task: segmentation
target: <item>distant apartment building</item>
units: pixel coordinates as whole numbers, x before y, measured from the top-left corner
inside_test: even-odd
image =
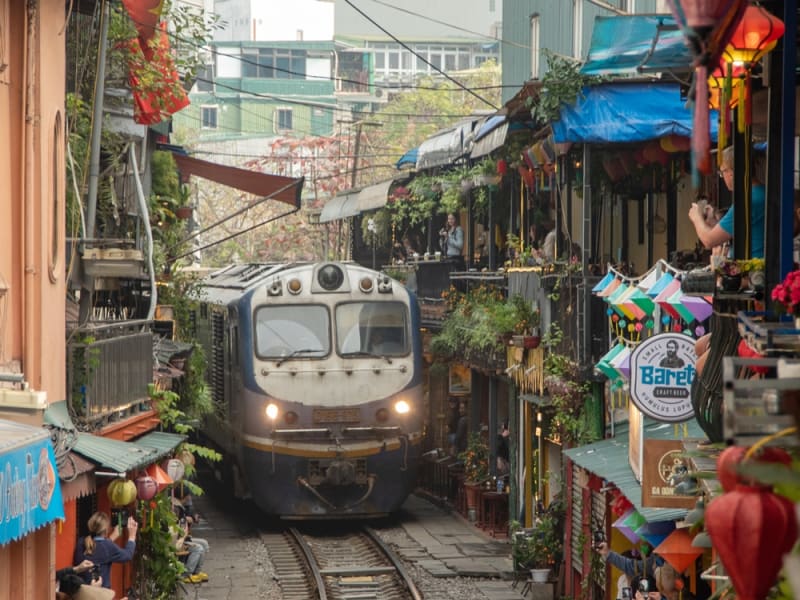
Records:
[[[455,11],[450,3],[433,3],[414,0],[378,2],[370,0],[358,3],[362,15],[344,1],[308,0],[283,0],[267,3],[256,0],[214,0],[212,9],[226,25],[214,34],[208,66],[199,77],[191,95],[192,105],[175,117],[176,129],[190,130],[197,139],[212,141],[280,136],[330,135],[335,132],[336,122],[350,119],[355,111],[369,112],[390,98],[390,94],[413,84],[422,75],[438,75],[437,69],[449,72],[472,69],[489,59],[500,61],[502,0],[465,0]],[[285,2],[286,10],[275,8]]]
[[[525,81],[542,78],[546,70],[546,61],[543,55],[545,49],[562,56],[570,56],[584,61],[590,45],[595,17],[634,14],[668,13],[669,9],[665,0],[560,0],[556,2],[549,0],[517,0],[504,3],[503,12],[504,33],[502,82],[504,86],[503,100],[507,101]]]

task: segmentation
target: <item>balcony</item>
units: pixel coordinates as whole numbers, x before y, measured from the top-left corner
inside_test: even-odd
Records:
[[[140,320],[109,323],[93,323],[86,325],[68,327],[67,354],[67,371],[70,412],[78,427],[93,430],[112,429],[116,426],[125,424],[134,418],[143,419],[154,416],[148,396],[148,385],[153,382],[153,340],[150,321]],[[138,434],[150,428],[149,423],[139,426]]]

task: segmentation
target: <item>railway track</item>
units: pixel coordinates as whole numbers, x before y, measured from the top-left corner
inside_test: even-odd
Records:
[[[372,529],[363,527],[354,531],[340,532],[328,534],[310,534],[291,527],[283,532],[262,535],[262,539],[268,547],[285,600],[316,598],[320,600],[422,600],[422,596],[398,557],[384,544]]]

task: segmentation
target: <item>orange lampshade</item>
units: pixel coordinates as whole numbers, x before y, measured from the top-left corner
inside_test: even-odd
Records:
[[[734,32],[729,42],[725,52],[732,62],[745,64],[757,62],[760,58],[774,47],[776,42],[784,34],[785,28],[784,23],[760,5],[749,5],[746,9],[742,18]]]

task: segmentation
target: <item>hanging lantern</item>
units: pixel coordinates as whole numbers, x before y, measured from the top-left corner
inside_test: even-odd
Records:
[[[153,498],[158,491],[158,485],[154,479],[148,475],[140,475],[135,481],[138,497],[143,500],[149,500]]]
[[[798,536],[797,522],[793,504],[785,498],[775,495],[768,489],[739,485],[736,489],[714,499],[707,508],[705,516],[706,526],[713,545],[734,586],[738,600],[763,600],[774,583],[781,566],[783,555],[791,550]]]
[[[156,482],[160,491],[173,483],[172,479],[169,476],[161,467],[154,463],[149,466],[146,470],[147,474],[151,476]]]
[[[743,16],[730,39],[725,53],[732,63],[742,65],[751,65],[755,63],[774,47],[778,39],[784,34],[785,28],[784,23],[760,5],[749,5],[746,9]]]
[[[109,483],[107,489],[107,493],[111,506],[115,508],[129,505],[137,498],[137,488],[133,481],[122,478],[118,478]]]
[[[174,482],[178,481],[183,478],[185,471],[185,467],[184,462],[177,458],[165,460],[161,466],[166,471],[170,478]]]
[[[507,169],[508,167],[507,162],[503,159],[498,159],[498,160],[496,164],[496,171],[498,175],[503,176],[507,173]]]
[[[745,458],[748,448],[740,446],[730,446],[723,451],[717,459],[717,477],[724,491],[728,492],[733,490],[739,484],[756,485],[753,481],[744,479],[737,473],[738,466]],[[783,448],[773,447],[763,447],[753,456],[747,459],[757,462],[776,463],[790,465],[792,460],[790,455]]]
[[[692,133],[693,165],[696,170],[694,174],[694,186],[699,188],[699,178],[696,171],[707,175],[711,173],[709,113],[707,98],[709,94],[708,83],[708,66],[716,64],[735,28],[741,19],[747,5],[746,0],[668,0],[674,16],[689,41],[689,46],[695,56],[695,86],[694,119]]]
[[[192,452],[184,448],[178,453],[177,458],[183,462],[185,466],[195,466],[195,457]]]
[[[657,554],[665,559],[678,573],[682,573],[695,561],[697,557],[703,554],[703,549],[692,546],[693,538],[686,529],[676,529],[660,544],[652,550]]]

